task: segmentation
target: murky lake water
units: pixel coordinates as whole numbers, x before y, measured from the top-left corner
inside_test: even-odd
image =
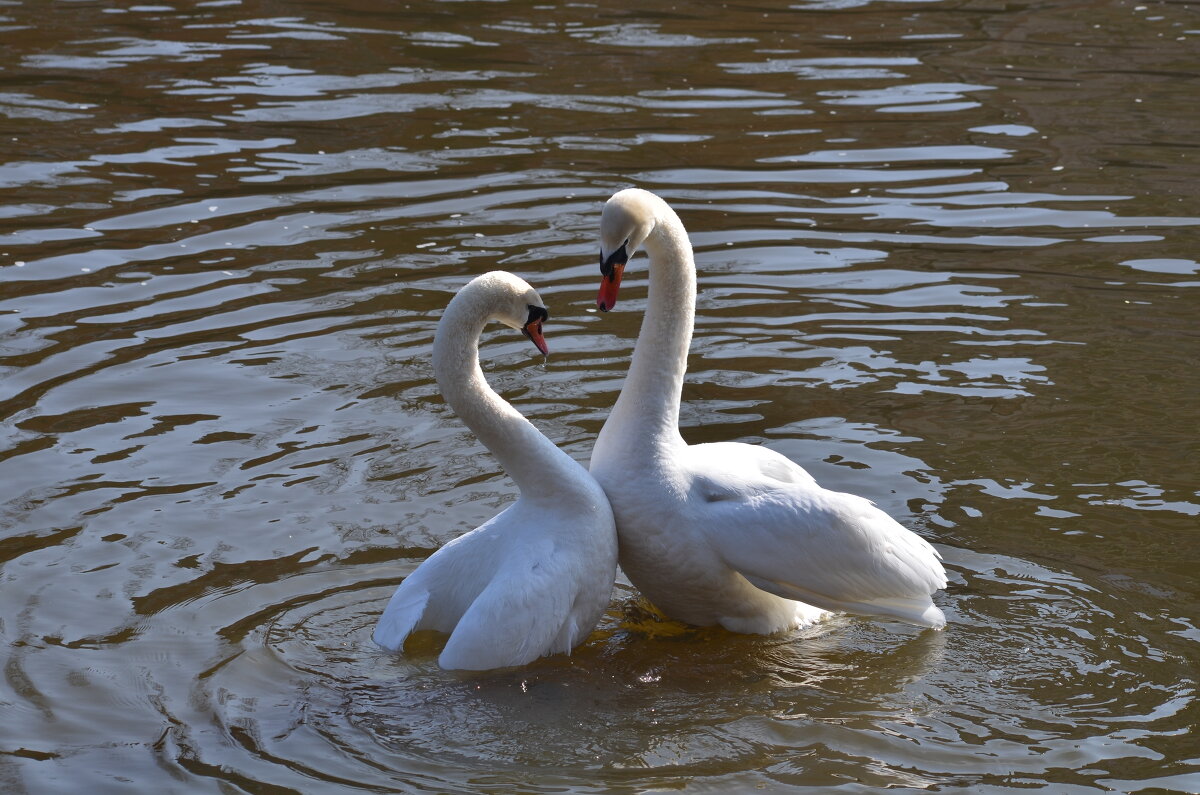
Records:
[[[18,792],[642,791],[646,789],[872,791],[884,787],[1003,793],[1048,785],[1054,793],[1200,791],[1199,375],[1200,288],[1196,81],[1200,76],[1200,12],[1186,3],[821,2],[751,5],[534,6],[513,2],[0,2],[0,423],[1,787]],[[658,621],[623,582],[601,627],[579,651],[518,670],[467,676],[439,671],[432,648],[394,659],[373,647],[369,632],[395,585],[439,546],[503,507],[515,489],[439,399],[428,363],[434,325],[451,293],[476,273],[503,267],[531,280],[551,307],[547,364],[514,332],[492,329],[482,348],[489,379],[550,437],[583,462],[621,384],[645,303],[645,258],[633,261],[617,312],[594,313],[599,206],[616,188],[644,186],[671,200],[692,233],[700,272],[699,312],[682,417],[689,441],[761,441],[807,466],[825,486],[866,495],[940,547],[951,573],[945,633],[842,617],[809,634],[754,638]]]

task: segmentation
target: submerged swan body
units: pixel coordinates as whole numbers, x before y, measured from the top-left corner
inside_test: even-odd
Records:
[[[720,625],[735,632],[768,633],[811,623],[829,610],[891,618],[939,629],[946,619],[930,597],[947,583],[937,550],[864,498],[824,489],[802,468],[770,449],[742,443],[686,444],[678,431],[678,412],[694,318],[696,279],[691,246],[679,217],[662,199],[644,190],[630,189],[616,193],[604,207],[601,223],[601,287],[597,305],[603,312],[614,307],[624,265],[640,247],[648,251],[650,284],[648,305],[624,387],[595,444],[590,469],[608,495],[617,521],[621,568],[644,595],[670,617],[697,625]]]
[[[433,365],[440,391],[455,412],[493,454],[522,491],[519,499],[483,525],[441,547],[400,584],[384,611],[373,634],[375,642],[389,651],[401,651],[406,638],[415,630],[437,630],[450,636],[438,659],[442,668],[480,670],[523,665],[541,656],[570,651],[587,637],[608,605],[615,574],[617,550],[613,515],[602,489],[581,465],[555,446],[487,384],[478,362],[478,338],[489,319],[522,330],[544,354],[548,352],[540,330],[547,313],[538,295],[526,282],[506,272],[492,272],[474,279],[455,294],[438,325],[433,346]]]

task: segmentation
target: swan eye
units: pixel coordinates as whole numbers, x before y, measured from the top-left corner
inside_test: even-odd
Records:
[[[601,275],[607,277],[612,273],[614,266],[625,266],[628,261],[628,255],[627,248],[629,242],[627,238],[624,243],[605,259],[602,251],[600,256],[601,258],[600,265]]]
[[[527,326],[536,322],[548,320],[548,311],[546,308],[534,305],[526,305],[529,311],[526,323]]]

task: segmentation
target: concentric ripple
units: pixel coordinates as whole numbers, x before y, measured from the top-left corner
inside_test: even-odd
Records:
[[[573,656],[547,659],[522,669],[475,674],[447,673],[436,667],[437,639],[417,638],[406,657],[389,657],[370,644],[370,632],[392,586],[373,576],[389,571],[389,565],[334,566],[225,597],[246,606],[267,605],[220,632],[229,642],[227,655],[200,678],[188,701],[208,705],[205,716],[240,747],[233,763],[227,747],[190,746],[199,760],[211,755],[251,776],[266,769],[273,783],[301,787],[305,779],[366,787],[406,785],[437,789],[560,787],[591,780],[595,789],[664,786],[703,779],[713,786],[800,785],[832,787],[853,777],[867,786],[999,783],[1014,777],[1093,785],[1130,760],[1163,760],[1162,740],[1185,728],[1196,695],[1189,660],[1163,642],[1169,621],[1143,619],[1138,630],[1118,629],[1134,619],[1118,595],[1100,591],[1067,574],[1010,557],[946,550],[955,581],[943,602],[952,626],[942,634],[842,617],[816,629],[769,638],[748,638],[716,630],[697,630],[660,619],[624,585],[603,624]],[[1108,638],[1113,644],[1105,655],[1093,643]],[[345,584],[349,574],[367,577],[361,584]]]

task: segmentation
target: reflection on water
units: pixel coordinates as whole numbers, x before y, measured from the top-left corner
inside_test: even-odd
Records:
[[[1185,5],[808,2],[785,8],[653,6],[638,12],[502,3],[212,2],[185,4],[9,3],[0,8],[8,82],[0,92],[0,423],[0,634],[4,642],[0,782],[18,793],[115,786],[157,790],[641,791],[648,788],[874,790],[888,786],[988,792],[1199,791],[1196,554],[1196,253],[1193,56],[1200,27]],[[440,545],[497,512],[514,489],[439,399],[428,362],[433,327],[450,294],[473,275],[499,266],[529,277],[550,305],[552,358],[538,363],[518,335],[489,333],[484,356],[490,381],[574,457],[583,460],[620,387],[645,302],[645,261],[631,263],[619,312],[593,313],[598,208],[614,190],[632,183],[664,194],[692,230],[700,274],[697,326],[681,421],[691,442],[739,439],[770,445],[807,467],[827,487],[864,494],[938,545],[951,571],[945,633],[843,617],[808,633],[749,638],[662,621],[622,583],[600,628],[574,656],[476,676],[438,670],[435,639],[396,659],[372,646],[369,632],[395,584]]]

